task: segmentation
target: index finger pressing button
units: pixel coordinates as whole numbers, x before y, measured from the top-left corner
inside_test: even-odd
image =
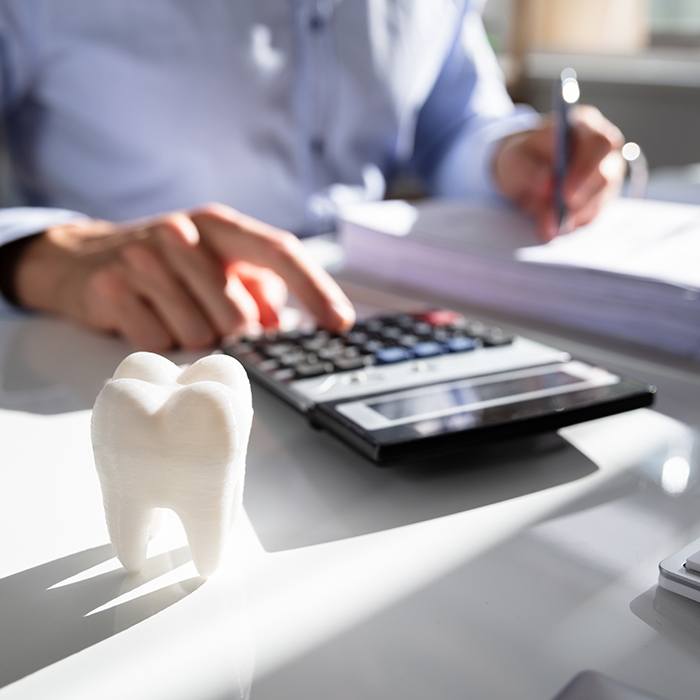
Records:
[[[270,268],[284,279],[292,291],[318,319],[321,324],[335,330],[344,330],[350,327],[355,319],[355,313],[351,303],[337,284],[323,268],[311,259],[303,245],[290,233],[275,228],[226,207],[217,205],[194,212],[190,215],[207,242],[225,261],[244,260],[260,266]]]

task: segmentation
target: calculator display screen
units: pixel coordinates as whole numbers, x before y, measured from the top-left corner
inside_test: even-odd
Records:
[[[451,384],[386,400],[379,400],[369,404],[368,407],[388,420],[399,420],[467,406],[485,401],[513,397],[527,393],[540,391],[582,382],[581,377],[562,371],[545,373],[479,384],[468,382],[455,382]]]

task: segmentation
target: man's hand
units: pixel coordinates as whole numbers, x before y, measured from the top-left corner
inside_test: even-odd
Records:
[[[18,264],[15,277],[17,298],[26,307],[64,315],[97,329],[118,333],[140,349],[163,350],[174,346],[197,348],[209,346],[225,335],[278,325],[278,313],[286,300],[287,285],[326,328],[338,331],[348,328],[355,320],[352,304],[329,275],[310,259],[295,235],[274,228],[223,205],[209,205],[187,213],[175,213],[124,225],[88,220],[50,229],[30,244]]]
[[[625,167],[620,151],[623,144],[623,137],[619,129],[610,122],[593,106],[579,106],[571,112],[573,132],[571,158],[564,186],[564,199],[569,212],[565,227],[568,231],[590,222],[608,200],[619,192],[623,180]],[[494,159],[494,175],[501,192],[534,217],[541,235],[548,241],[555,236],[559,228],[555,213],[553,197],[553,174],[556,136],[554,122],[547,117],[536,130],[511,134],[501,142]]]

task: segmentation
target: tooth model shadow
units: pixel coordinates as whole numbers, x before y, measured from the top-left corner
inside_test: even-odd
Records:
[[[194,564],[202,577],[207,577],[218,567],[231,525],[241,510],[247,447],[252,419],[251,391],[247,376],[240,363],[226,355],[214,355],[203,358],[184,370],[159,355],[141,352],[127,356],[97,397],[92,415],[92,438],[95,461],[100,480],[109,534],[120,561],[129,571],[139,571],[144,565],[156,508],[170,508],[178,515],[186,532]]]
[[[203,581],[199,578],[191,578],[170,584],[92,614],[93,610],[171,571],[189,560],[186,547],[151,557],[139,576],[129,575],[121,569],[113,570],[65,585],[57,585],[62,581],[111,559],[114,554],[111,546],[106,544],[60,558],[0,579],[0,661],[0,688],[117,634],[164,610],[192,593]]]

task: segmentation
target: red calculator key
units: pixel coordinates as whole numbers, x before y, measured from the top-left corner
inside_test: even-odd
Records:
[[[436,310],[432,310],[418,315],[417,318],[434,326],[443,326],[456,323],[463,319],[463,317],[460,313],[450,310],[438,309]]]

